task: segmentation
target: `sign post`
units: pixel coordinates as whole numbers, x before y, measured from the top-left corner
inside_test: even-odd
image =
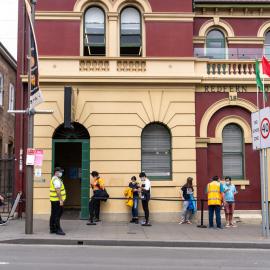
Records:
[[[270,107],[263,108],[259,111],[252,113],[251,117],[252,125],[252,134],[253,150],[260,150],[260,162],[261,184],[261,197],[262,219],[262,235],[269,238],[269,220],[268,197],[268,175],[267,148],[270,148]]]

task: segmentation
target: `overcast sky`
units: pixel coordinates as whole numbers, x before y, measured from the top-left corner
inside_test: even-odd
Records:
[[[0,41],[8,50],[14,57],[16,60],[17,56],[17,37],[18,5],[18,0],[0,0]]]

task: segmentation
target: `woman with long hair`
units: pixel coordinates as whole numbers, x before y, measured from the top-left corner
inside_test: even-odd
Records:
[[[183,210],[181,216],[181,220],[179,224],[192,224],[190,220],[195,209],[194,204],[194,199],[193,194],[194,190],[193,185],[193,179],[192,177],[188,177],[185,185],[181,188],[182,194],[182,198],[184,199],[183,206]]]

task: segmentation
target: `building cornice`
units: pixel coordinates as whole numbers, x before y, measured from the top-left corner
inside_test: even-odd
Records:
[[[81,12],[36,12],[36,14],[35,19],[38,20],[81,20],[83,13]]]

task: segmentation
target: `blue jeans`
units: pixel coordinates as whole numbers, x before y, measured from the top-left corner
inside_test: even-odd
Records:
[[[208,205],[209,217],[209,227],[213,227],[214,226],[213,222],[214,214],[215,211],[216,219],[216,223],[218,228],[221,228],[221,206],[217,205],[210,205],[209,207]]]
[[[134,197],[133,200],[132,215],[133,218],[138,218],[138,203],[139,199],[138,197]]]

